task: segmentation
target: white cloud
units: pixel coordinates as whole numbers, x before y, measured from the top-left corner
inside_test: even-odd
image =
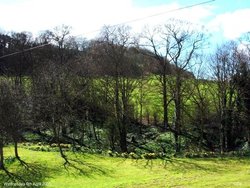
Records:
[[[64,24],[72,26],[73,30],[73,34],[84,34],[98,29],[105,24],[109,24],[110,25],[120,23],[139,18],[149,17],[148,16],[165,12],[180,8],[182,6],[176,3],[175,3],[152,7],[134,7],[132,0],[69,0],[21,0],[14,4],[1,4],[1,15],[5,15],[3,19],[0,20],[0,26],[7,30],[22,31],[24,30],[36,33],[41,30],[50,29],[58,25]],[[139,32],[144,25],[155,25],[163,23],[170,18],[184,19],[197,24],[204,24],[202,20],[211,15],[211,8],[204,5],[181,10],[156,16],[138,21],[130,24],[134,29],[135,31]]]
[[[210,28],[212,32],[222,32],[225,38],[230,39],[235,39],[239,37],[244,33],[250,31],[250,26],[249,22],[250,14],[250,9],[242,9],[232,12],[221,14],[215,17],[209,24],[209,28]]]
[[[1,14],[5,15],[5,19],[1,19],[1,25],[7,29],[18,30],[30,30],[34,32],[43,29],[49,29],[57,25],[63,24],[67,24],[77,28],[81,27],[85,30],[90,30],[99,25],[108,22],[112,19],[118,19],[120,15],[118,11],[124,11],[128,5],[129,1],[125,1],[107,0],[103,1],[93,0],[87,1],[83,0],[27,0],[20,3],[18,3],[14,6],[13,4],[7,5],[1,5]]]
[[[132,0],[69,0],[20,0],[15,3],[4,3],[0,1],[2,19],[0,21],[0,27],[8,31],[30,31],[35,34],[39,31],[47,29],[51,29],[58,25],[64,24],[72,26],[74,35],[82,34],[92,38],[96,33],[92,33],[89,36],[88,33],[101,28],[104,24],[111,25],[137,19],[138,18],[147,18],[130,24],[135,31],[140,32],[144,25],[154,25],[161,24],[172,18],[188,20],[190,22],[200,25],[204,25],[212,31],[210,32],[222,32],[227,39],[235,39],[245,32],[250,31],[250,25],[247,20],[250,16],[250,9],[243,9],[232,12],[222,14],[215,16],[213,12],[214,8],[209,4],[171,12],[171,11],[182,7],[180,4],[174,3],[158,6],[150,7],[135,7]],[[214,19],[208,24],[207,20],[214,16]],[[160,13],[166,13],[156,16],[150,17],[148,16],[158,14]]]

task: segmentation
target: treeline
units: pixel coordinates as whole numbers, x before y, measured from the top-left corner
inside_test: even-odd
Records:
[[[175,20],[153,29],[148,28],[138,36],[132,34],[130,28],[126,26],[104,26],[98,38],[90,41],[76,37],[70,36],[70,27],[66,26],[58,27],[51,31],[44,31],[35,39],[28,32],[5,34],[0,34],[0,71],[2,75],[0,81],[0,168],[4,168],[3,146],[11,141],[15,146],[15,154],[18,159],[18,143],[27,140],[24,134],[31,133],[39,136],[39,141],[57,144],[62,157],[67,159],[61,147],[61,143],[70,143],[75,146],[90,148],[107,149],[120,152],[136,152],[137,148],[154,152],[152,148],[146,147],[148,142],[152,143],[164,153],[168,151],[168,147],[173,147],[176,153],[193,150],[203,150],[223,152],[237,150],[250,143],[250,98],[249,45],[239,48],[241,42],[229,42],[222,46],[209,58],[204,58],[204,46],[207,42],[203,32],[186,23]],[[145,107],[152,102],[148,96],[152,92],[158,93],[159,104],[150,107],[158,110],[152,110]],[[202,69],[201,63],[209,65],[210,69]],[[250,42],[246,36],[245,41]]]

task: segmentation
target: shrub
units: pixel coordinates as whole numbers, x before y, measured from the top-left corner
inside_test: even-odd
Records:
[[[17,157],[10,157],[12,156],[5,158],[5,163],[7,164],[11,164],[15,162],[16,158]]]
[[[114,152],[114,156],[116,157],[120,157],[120,154],[118,152]]]
[[[174,154],[168,154],[161,152],[157,154],[157,157],[161,159],[170,158],[172,158]]]
[[[154,153],[146,153],[142,155],[143,158],[149,160],[156,159],[157,157],[158,156]]]
[[[113,157],[114,156],[112,151],[110,150],[107,151],[108,156]]]
[[[65,144],[61,143],[60,146],[60,147],[66,149],[68,149],[72,146],[69,144]]]
[[[126,158],[130,157],[129,156],[129,154],[125,152],[126,153],[122,153],[121,156],[121,157]]]
[[[48,150],[43,147],[42,148],[41,146],[40,151],[46,151]]]
[[[90,152],[89,149],[90,148],[83,148],[79,145],[73,145],[71,146],[70,144],[71,151],[76,152],[82,151],[89,152]]]
[[[140,158],[136,153],[132,152],[130,153],[129,154],[129,158],[134,159],[139,159]]]
[[[49,147],[46,147],[46,151],[49,152],[51,151]]]
[[[39,147],[35,147],[34,150],[36,151],[40,151],[41,148],[38,146]]]
[[[52,143],[51,146],[52,147],[57,147],[57,144],[56,143]]]

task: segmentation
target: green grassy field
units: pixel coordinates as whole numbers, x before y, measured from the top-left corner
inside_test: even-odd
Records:
[[[162,87],[158,77],[157,76],[153,76],[146,77],[143,82],[142,88],[139,88],[139,84],[137,82],[137,87],[133,90],[132,95],[132,102],[135,108],[135,113],[139,114],[140,110],[140,104],[139,106],[140,98],[141,93],[143,97],[141,102],[143,107],[142,110],[142,114],[144,118],[148,116],[152,119],[154,118],[154,115],[156,115],[158,120],[161,121],[163,120],[163,110]],[[196,84],[197,84],[200,91],[200,95],[204,97],[207,103],[207,108],[209,108],[209,111],[214,112],[216,111],[216,106],[218,99],[216,95],[216,91],[218,90],[216,83],[212,81],[197,81],[198,83],[195,83],[195,80],[191,79],[185,79],[182,84],[182,98],[183,106],[187,109],[190,114],[194,113],[196,109],[194,98],[197,98],[198,94],[197,88]],[[174,101],[172,100],[173,94],[173,87],[170,87],[170,83],[175,78],[171,76],[168,78],[167,95],[167,99],[171,101],[168,106],[168,114],[170,122],[174,116],[175,112],[174,105]]]
[[[176,158],[165,161],[159,159],[155,160],[149,161],[143,159],[137,160],[121,158],[115,158],[98,155],[66,153],[70,160],[71,165],[63,166],[64,162],[57,152],[48,152],[36,151],[20,148],[20,157],[27,163],[24,167],[19,161],[12,159],[13,153],[12,148],[8,147],[5,150],[6,160],[5,160],[8,171],[13,175],[23,179],[18,183],[28,182],[29,187],[41,187],[40,185],[49,187],[72,188],[117,187],[121,188],[124,187],[144,188],[161,187],[244,187],[250,187],[250,158],[214,158],[198,159]],[[0,187],[16,187],[17,184],[13,184],[5,172],[0,172]]]

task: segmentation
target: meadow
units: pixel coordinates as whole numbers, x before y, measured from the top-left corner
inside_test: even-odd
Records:
[[[163,109],[162,88],[161,84],[159,80],[158,76],[153,75],[146,77],[142,80],[136,80],[135,88],[132,93],[131,98],[132,103],[134,106],[134,112],[139,119],[140,110],[142,110],[142,115],[143,119],[150,118],[152,125],[155,118],[158,122],[158,123],[163,121]],[[189,116],[194,114],[196,110],[197,106],[195,102],[200,100],[201,97],[206,101],[206,105],[210,112],[216,113],[216,106],[218,103],[218,92],[217,94],[218,87],[216,83],[212,81],[202,80],[189,79],[185,79],[182,84],[182,105],[184,113],[183,118],[187,121],[189,121],[188,116],[185,112],[188,112]],[[174,77],[168,76],[167,98],[168,100],[168,114],[170,124],[175,116],[175,107],[173,99],[174,87],[172,86]],[[140,82],[142,82],[142,86],[140,88]],[[142,109],[139,108],[142,107]]]
[[[110,187],[123,188],[129,187],[134,188],[185,187],[249,187],[250,183],[250,158],[229,157],[219,158],[169,158],[165,160],[159,159],[148,160],[144,159],[135,160],[130,158],[112,157],[105,155],[79,153],[67,152],[67,154],[70,164],[64,165],[64,161],[60,156],[58,152],[49,151],[36,151],[25,148],[20,148],[20,155],[22,163],[14,158],[12,147],[9,146],[4,148],[6,156],[5,161],[10,177],[14,177],[19,181],[13,182],[5,172],[0,171],[0,183],[1,187],[15,187],[24,185],[26,183],[27,187],[44,187],[77,188],[81,187],[86,188]]]

